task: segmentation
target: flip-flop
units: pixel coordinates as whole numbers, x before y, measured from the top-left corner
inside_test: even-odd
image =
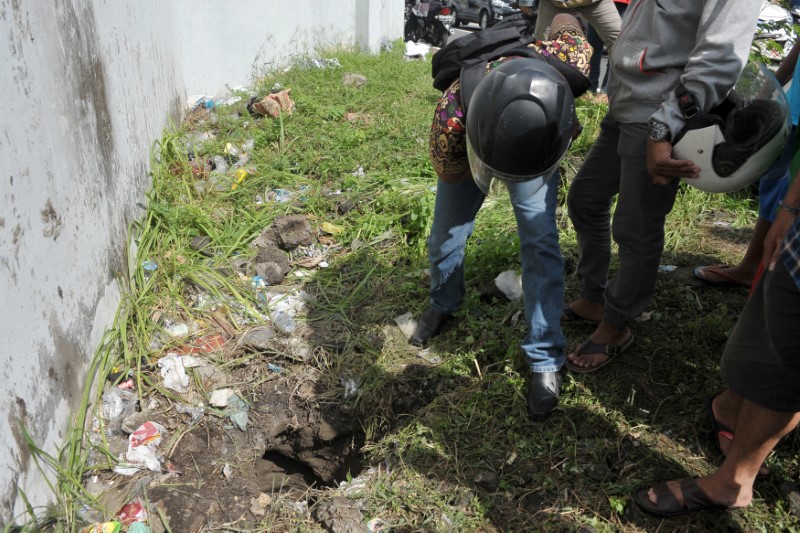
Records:
[[[576,350],[579,357],[585,354],[590,354],[594,355],[598,354],[605,355],[608,357],[605,361],[594,366],[585,367],[579,366],[567,360],[566,365],[570,371],[578,373],[588,373],[596,371],[612,362],[632,345],[634,339],[631,333],[628,338],[621,344],[600,344],[592,342],[590,339],[585,340]]]
[[[693,272],[695,277],[713,286],[722,287],[743,287],[750,288],[751,284],[735,279],[724,270],[731,267],[728,265],[709,265],[707,266],[699,266],[695,268]],[[716,277],[709,276],[709,274]]]
[[[656,484],[651,487],[656,492],[656,503],[652,503],[648,496],[649,488],[642,488],[635,492],[634,500],[638,507],[648,513],[663,517],[671,517],[704,510],[724,511],[736,509],[739,507],[726,506],[713,501],[697,483],[695,479],[687,478],[679,481],[680,490],[684,501],[681,504],[665,482]]]
[[[575,311],[568,305],[563,305],[561,312],[561,322],[571,322],[576,323],[581,322],[595,324],[599,324],[599,321],[595,321],[584,317],[580,315]]]

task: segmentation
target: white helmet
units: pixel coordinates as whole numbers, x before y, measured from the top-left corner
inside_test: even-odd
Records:
[[[791,117],[786,96],[775,76],[763,65],[749,62],[724,102],[707,114],[699,114],[687,119],[686,126],[676,137],[673,147],[673,156],[678,159],[690,160],[701,168],[700,177],[693,179],[685,179],[686,183],[704,191],[715,193],[731,192],[757,181],[780,155],[788,138]]]

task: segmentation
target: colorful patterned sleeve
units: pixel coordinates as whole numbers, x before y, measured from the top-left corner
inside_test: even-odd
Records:
[[[584,75],[588,77],[590,69],[589,63],[593,50],[580,27],[573,24],[565,24],[552,30],[550,40],[538,41],[529,45],[537,49],[542,55],[555,57],[579,70]]]

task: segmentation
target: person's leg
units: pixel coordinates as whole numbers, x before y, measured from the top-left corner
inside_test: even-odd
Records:
[[[785,195],[790,182],[790,168],[793,142],[796,131],[796,125],[791,130],[788,140],[780,157],[759,181],[759,215],[745,253],[739,263],[735,265],[715,265],[696,267],[695,272],[696,277],[713,285],[724,286],[749,286],[752,282],[759,267],[763,254],[763,248],[764,240],[776,215],[779,203]]]
[[[764,461],[774,448],[780,439],[794,429],[800,421],[800,413],[786,413],[767,409],[745,399],[742,403],[739,414],[739,424],[743,429],[737,429],[736,437],[732,442],[725,459],[719,469],[712,474],[697,479],[696,484],[710,501],[721,506],[737,508],[749,505],[752,500],[754,482]],[[668,488],[680,506],[684,506],[684,495],[681,490],[679,481],[667,482]],[[648,499],[653,505],[658,504],[658,492],[652,488],[648,492]]]
[[[603,42],[596,30],[591,24],[588,31],[587,40],[594,50],[590,60],[590,70],[589,77],[591,90],[597,92],[600,88],[600,77],[602,58],[602,54],[604,46]]]
[[[558,173],[546,180],[540,178],[529,182],[507,184],[517,223],[520,245],[525,315],[528,326],[528,333],[521,345],[531,371],[535,373],[556,372],[563,366],[565,341],[560,324],[560,315],[563,302],[563,260],[560,250],[555,215],[556,211],[559,177]]]
[[[455,313],[465,293],[464,280],[464,258],[466,243],[473,230],[475,217],[485,197],[471,180],[453,184],[446,183],[440,179],[437,188],[433,222],[428,242],[428,251],[430,267],[430,306],[445,315]]]
[[[581,345],[567,357],[577,367],[590,368],[600,366],[629,345],[632,337],[627,325],[644,311],[655,290],[658,268],[664,243],[664,224],[666,216],[672,208],[679,184],[677,179],[667,186],[654,184],[646,168],[647,125],[642,123],[619,125],[619,157],[621,164],[619,194],[612,224],[613,237],[619,248],[620,268],[606,288],[603,320],[589,338],[590,344]]]
[[[544,40],[549,33],[551,24],[554,17],[560,12],[564,12],[564,10],[554,6],[551,0],[539,0],[539,4],[537,18],[534,30],[534,38],[538,40]]]
[[[569,188],[567,203],[569,215],[577,234],[579,257],[577,268],[577,275],[580,287],[579,298],[568,305],[580,317],[597,322],[602,319],[604,307],[604,294],[611,257],[610,212],[613,197],[619,190],[620,163],[618,155],[619,133],[619,126],[609,114],[601,121],[600,132],[596,141]]]
[[[595,28],[605,45],[610,50],[619,34],[621,25],[621,19],[619,13],[612,0],[603,0],[589,6],[578,8],[582,16],[587,19],[591,26]]]

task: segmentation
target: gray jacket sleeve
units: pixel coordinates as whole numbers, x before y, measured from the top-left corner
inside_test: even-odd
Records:
[[[757,22],[761,0],[691,0],[703,4],[695,43],[680,79],[685,88],[693,94],[701,111],[707,112],[722,101],[735,84],[747,61]],[[672,90],[666,99],[652,118],[668,125],[673,135],[680,131],[685,123],[675,95]]]

